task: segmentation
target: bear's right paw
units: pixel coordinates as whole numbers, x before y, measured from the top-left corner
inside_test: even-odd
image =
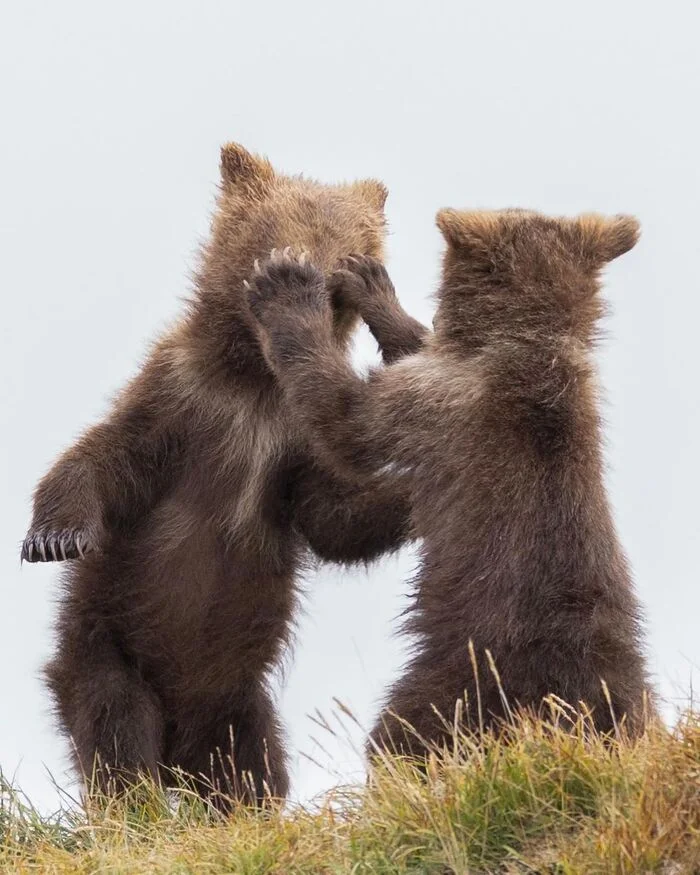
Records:
[[[21,551],[21,560],[29,562],[39,562],[60,561],[83,558],[85,554],[92,552],[96,549],[95,541],[85,530],[77,529],[58,531],[31,529],[23,543]]]
[[[269,258],[261,263],[256,259],[252,279],[244,283],[253,315],[264,326],[276,315],[306,307],[321,310],[326,303],[325,285],[322,273],[309,261],[306,253],[296,256],[292,254],[290,246],[281,253],[273,249]]]

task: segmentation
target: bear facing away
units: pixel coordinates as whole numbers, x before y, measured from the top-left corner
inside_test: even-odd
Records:
[[[468,650],[471,639],[478,655],[491,650],[510,706],[539,709],[543,698],[553,693],[574,705],[585,701],[599,730],[608,732],[624,714],[631,733],[641,731],[647,682],[641,644],[640,610],[632,588],[627,562],[617,537],[603,483],[600,422],[592,349],[603,308],[598,275],[605,263],[631,249],[638,237],[638,223],[629,217],[557,219],[519,210],[473,213],[444,210],[437,219],[447,243],[434,332],[421,351],[363,379],[355,375],[343,353],[334,346],[323,275],[307,263],[267,263],[251,289],[251,305],[259,321],[270,361],[317,449],[340,472],[364,472],[369,480],[390,463],[411,478],[414,534],[423,539],[422,560],[407,626],[418,642],[412,660],[392,690],[372,738],[380,746],[422,753],[421,739],[440,743],[447,731],[431,706],[450,721],[457,701],[467,693],[467,720],[477,726],[477,688]],[[493,673],[483,670],[478,689],[486,727],[506,714]],[[372,259],[359,259],[347,265],[355,297],[363,284],[368,297],[376,294],[371,284],[390,282]],[[418,735],[404,733],[402,720],[410,723]],[[601,680],[609,686],[609,704]]]
[[[96,759],[101,765],[94,776],[100,787],[129,782],[138,771],[158,776],[162,766],[180,768],[226,794],[247,799],[287,794],[288,780],[283,734],[266,684],[288,639],[296,598],[294,578],[311,546],[319,557],[340,562],[366,561],[398,546],[409,537],[408,493],[400,478],[388,474],[370,489],[329,473],[313,459],[261,351],[243,285],[256,260],[276,246],[305,245],[322,269],[330,272],[340,258],[355,250],[378,258],[383,248],[385,188],[373,180],[334,186],[277,173],[268,162],[233,144],[222,149],[222,184],[209,243],[205,246],[189,311],[155,346],[137,377],[122,391],[107,418],[86,432],[56,463],[36,489],[32,524],[22,550],[25,561],[66,559],[65,592],[59,615],[57,652],[46,672],[62,729],[71,737],[77,768],[90,778]],[[357,319],[356,312],[340,303],[332,312],[334,343],[344,350]]]

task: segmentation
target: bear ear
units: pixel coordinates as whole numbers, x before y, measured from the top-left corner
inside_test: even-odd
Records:
[[[365,179],[353,183],[352,188],[359,193],[365,203],[382,212],[384,208],[388,195],[388,190],[384,184],[380,181],[375,179]]]
[[[220,171],[223,184],[226,189],[240,188],[250,190],[263,190],[274,178],[274,171],[271,165],[266,159],[253,155],[240,145],[236,143],[228,143],[222,147],[220,155]]]
[[[573,220],[574,232],[578,239],[583,253],[590,259],[599,264],[603,264],[613,260],[633,248],[639,239],[640,233],[640,223],[635,217],[628,215],[619,215],[608,217],[597,214],[584,214]]]
[[[449,246],[456,249],[468,249],[472,254],[485,253],[491,248],[494,240],[498,237],[501,228],[501,222],[497,213],[490,211],[461,211],[453,209],[442,209],[437,213],[436,223]]]

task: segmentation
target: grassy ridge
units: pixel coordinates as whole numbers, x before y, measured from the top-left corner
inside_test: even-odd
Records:
[[[386,759],[374,769],[369,786],[336,789],[315,807],[255,812],[242,810],[227,821],[219,821],[184,789],[168,799],[155,787],[143,785],[128,804],[111,801],[90,811],[66,811],[44,819],[6,783],[0,789],[0,872],[141,873],[357,873],[535,873],[663,873],[669,875],[700,873],[700,717],[687,712],[672,731],[655,724],[637,744],[622,737],[604,744],[581,718],[573,732],[564,730],[556,717],[548,721],[519,717],[501,738],[456,734],[451,749],[431,757],[426,771],[405,760]]]

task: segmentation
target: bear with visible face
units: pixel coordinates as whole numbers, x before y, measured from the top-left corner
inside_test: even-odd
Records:
[[[635,246],[639,225],[630,217],[557,219],[526,211],[466,212],[444,210],[437,221],[447,243],[434,332],[420,351],[361,380],[333,341],[328,287],[348,286],[361,313],[389,300],[390,282],[382,266],[370,258],[354,259],[328,281],[312,265],[288,259],[264,264],[250,292],[269,360],[319,454],[340,471],[372,477],[390,465],[410,478],[414,531],[423,541],[422,560],[407,628],[417,639],[413,659],[391,691],[372,741],[384,748],[424,753],[423,741],[441,743],[448,732],[434,709],[451,722],[457,701],[466,693],[468,722],[488,726],[507,715],[501,691],[512,707],[539,709],[548,694],[591,708],[595,725],[605,733],[624,717],[631,732],[641,731],[647,684],[641,641],[640,611],[604,488],[600,421],[592,347],[603,311],[599,274],[605,264]],[[479,655],[490,649],[502,680],[502,689],[484,663],[477,686],[469,653],[470,640]],[[395,303],[385,308],[385,325],[400,318]],[[417,734],[404,732],[405,720]]]
[[[106,419],[87,431],[56,463],[36,488],[32,524],[22,549],[25,561],[66,560],[65,593],[59,615],[57,652],[46,672],[62,730],[70,737],[79,771],[95,778],[100,788],[128,783],[137,773],[164,774],[163,767],[177,767],[202,780],[198,788],[248,800],[287,794],[288,780],[283,736],[267,684],[287,642],[296,601],[295,577],[311,547],[321,559],[360,563],[397,547],[410,536],[407,486],[390,473],[369,486],[334,475],[314,458],[262,354],[243,286],[255,262],[275,247],[304,246],[322,270],[330,273],[342,257],[356,251],[378,258],[383,251],[385,188],[375,180],[332,186],[277,173],[268,162],[233,144],[221,150],[222,183],[210,239],[203,252],[192,302],[178,325],[157,342],[139,374],[121,393]],[[339,300],[331,315],[333,341],[343,353],[358,318],[355,308]]]

